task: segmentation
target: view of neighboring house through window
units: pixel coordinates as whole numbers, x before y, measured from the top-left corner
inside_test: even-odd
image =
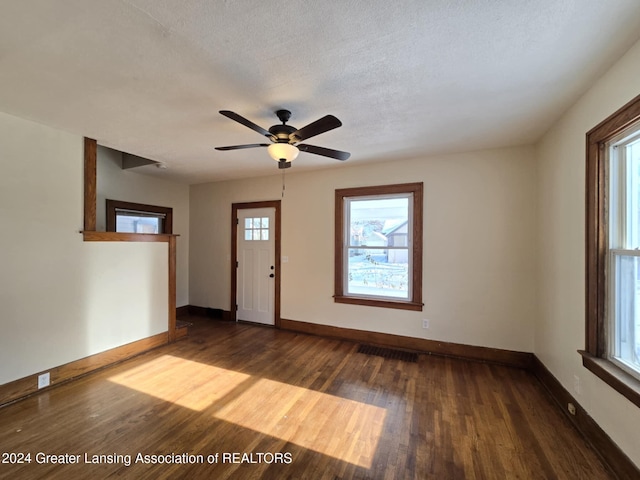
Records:
[[[421,309],[421,271],[422,183],[336,190],[336,293],[336,302],[365,304],[398,308]]]
[[[346,294],[366,295],[409,299],[411,277],[408,255],[409,241],[408,237],[410,212],[410,193],[388,196],[367,198],[354,197],[345,199],[345,214],[347,218],[349,234],[345,252],[347,257],[346,286]]]
[[[164,207],[111,200],[107,200],[107,231],[111,231],[123,233],[142,233],[149,234],[172,233],[172,208]]]
[[[609,248],[610,256],[608,330],[609,334],[608,357],[619,366],[640,378],[640,125],[636,124],[632,129],[628,129],[609,143],[610,200],[609,211]]]

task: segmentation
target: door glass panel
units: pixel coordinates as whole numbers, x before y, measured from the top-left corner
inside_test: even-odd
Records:
[[[245,232],[244,239],[247,241],[269,241],[269,217],[253,217],[251,218],[245,218]]]

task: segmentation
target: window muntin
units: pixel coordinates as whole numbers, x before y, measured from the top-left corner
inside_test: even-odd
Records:
[[[619,367],[640,379],[640,124],[635,124],[632,128],[625,131],[609,142],[609,265],[608,286],[609,308],[606,324],[608,334],[607,357]]]
[[[339,303],[345,303],[415,310],[422,310],[422,183],[336,189],[335,264],[335,291],[334,300]]]

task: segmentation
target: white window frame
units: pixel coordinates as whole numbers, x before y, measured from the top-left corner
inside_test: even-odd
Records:
[[[393,194],[364,196],[344,197],[344,222],[343,265],[348,266],[349,262],[349,253],[351,249],[383,250],[406,250],[409,259],[413,246],[413,229],[412,225],[413,213],[413,192]],[[402,247],[367,245],[351,245],[351,239],[350,231],[351,227],[351,203],[354,202],[376,200],[385,200],[388,199],[408,199],[407,218],[407,246]],[[349,268],[343,268],[344,295],[346,296],[386,300],[394,300],[398,299],[406,301],[411,300],[412,285],[413,265],[413,261],[408,261],[408,277],[407,296],[387,295],[378,295],[362,293],[348,292],[348,286]]]
[[[609,361],[635,378],[640,379],[640,366],[628,363],[623,357],[621,335],[627,335],[627,347],[632,349],[631,355],[635,346],[635,328],[632,321],[628,324],[629,331],[621,332],[619,314],[622,310],[616,290],[620,273],[617,268],[618,260],[624,257],[640,257],[640,220],[632,217],[639,212],[627,208],[629,204],[640,204],[639,198],[629,199],[630,194],[640,195],[640,186],[635,189],[630,188],[630,183],[634,179],[630,177],[629,164],[626,154],[628,146],[640,142],[640,122],[626,129],[607,143],[607,159],[609,178],[609,254],[607,282],[608,311],[606,315],[607,346],[606,356]],[[640,308],[640,301],[636,307]]]

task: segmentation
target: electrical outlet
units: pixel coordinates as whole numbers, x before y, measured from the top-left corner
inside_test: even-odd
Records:
[[[46,387],[50,385],[50,373],[48,372],[42,374],[38,376],[38,389]]]
[[[576,415],[576,408],[574,404],[572,403],[568,403],[567,407],[570,414],[572,415]]]
[[[424,329],[428,329],[429,327],[429,320],[427,319],[423,319],[423,321],[422,325]]]

